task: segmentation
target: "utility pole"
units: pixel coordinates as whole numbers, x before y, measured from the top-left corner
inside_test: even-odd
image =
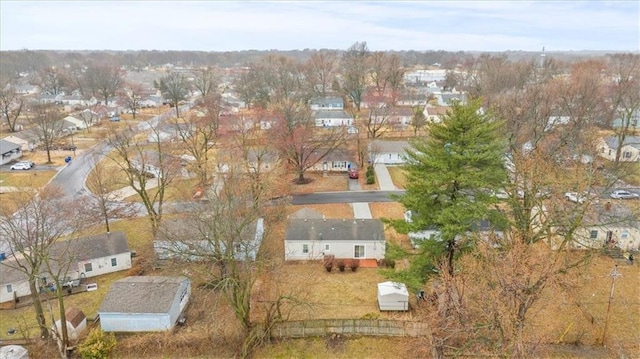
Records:
[[[601,340],[601,345],[605,345],[606,333],[610,316],[610,312],[612,301],[613,303],[614,295],[615,282],[617,278],[623,275],[617,271],[617,263],[612,270],[609,275],[612,279],[610,294],[605,321],[603,332]]]

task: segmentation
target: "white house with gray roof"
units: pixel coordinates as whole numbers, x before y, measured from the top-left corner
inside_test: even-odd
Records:
[[[620,162],[640,162],[640,136],[627,136],[622,144]],[[616,152],[619,146],[619,142],[618,138],[614,136],[611,136],[604,139],[601,139],[599,145],[599,155],[611,161],[615,161]]]
[[[0,142],[0,165],[6,164],[21,157],[22,157],[22,148],[20,144],[15,143],[2,139]]]
[[[334,96],[332,97],[324,97],[312,99],[309,104],[311,111],[326,110],[344,110],[344,100],[340,97]]]
[[[383,223],[377,219],[322,219],[289,219],[287,227],[285,241],[285,260],[316,260],[321,259],[326,255],[333,255],[339,259],[384,259],[386,241]]]
[[[131,253],[128,246],[125,234],[121,232],[113,232],[77,239],[56,242],[52,247],[50,253],[50,258],[58,258],[51,263],[54,269],[59,265],[69,266],[64,276],[69,280],[73,280],[97,276],[131,268]],[[14,257],[0,262],[0,302],[10,301],[17,297],[30,295],[28,279],[24,272],[16,269],[19,264]],[[49,281],[43,267],[40,272],[37,286],[43,286]]]
[[[398,141],[390,140],[373,140],[368,146],[368,156],[371,163],[377,164],[398,165],[406,163],[405,150],[410,148],[409,142],[405,140]]]
[[[320,110],[313,113],[315,121],[316,127],[324,127],[347,126],[353,126],[353,117],[343,110]]]
[[[102,330],[106,332],[137,332],[168,331],[173,329],[189,301],[191,290],[191,284],[189,279],[185,277],[147,276],[135,276],[121,279],[114,282],[109,289],[98,311]]]

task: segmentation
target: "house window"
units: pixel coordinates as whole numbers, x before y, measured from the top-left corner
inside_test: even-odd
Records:
[[[325,244],[324,248],[325,252],[329,252],[330,250],[330,244]]]
[[[117,266],[117,258],[112,258],[111,261],[111,266],[113,267]]]
[[[627,239],[629,234],[628,231],[624,230],[621,233],[621,238],[623,239]]]
[[[363,245],[355,245],[354,248],[354,258],[364,258],[365,256],[365,246]]]
[[[92,271],[92,263],[86,263],[84,264],[85,272],[89,272]]]
[[[598,235],[598,231],[596,230],[591,230],[590,233],[590,239],[597,239]]]
[[[304,254],[308,254],[309,252],[309,248],[308,244],[303,244],[302,247],[302,253]]]
[[[7,293],[12,293],[13,291],[12,285],[11,284],[7,284],[9,285],[6,285]]]
[[[623,153],[623,158],[631,158],[632,155],[631,152],[626,151],[624,152]]]

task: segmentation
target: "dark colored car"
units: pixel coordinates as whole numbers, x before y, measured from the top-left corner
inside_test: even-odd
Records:
[[[63,150],[70,151],[74,151],[78,148],[74,145],[70,144],[65,144],[61,146],[62,151]]]
[[[350,169],[348,173],[350,179],[358,179],[359,177],[359,173],[357,169]]]

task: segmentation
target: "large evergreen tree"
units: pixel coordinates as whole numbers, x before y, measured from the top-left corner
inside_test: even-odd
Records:
[[[505,141],[501,140],[502,123],[483,113],[479,102],[473,102],[467,105],[454,103],[451,110],[441,123],[432,123],[428,125],[428,137],[417,137],[410,140],[411,148],[406,152],[407,162],[405,168],[407,175],[406,192],[399,200],[412,214],[412,223],[408,224],[411,230],[437,229],[441,235],[424,243],[422,254],[431,258],[427,263],[435,264],[444,253],[449,273],[453,273],[454,260],[462,244],[459,239],[476,226],[482,219],[497,220],[495,208],[496,198],[491,194],[503,187],[507,178],[503,158],[505,154]]]

